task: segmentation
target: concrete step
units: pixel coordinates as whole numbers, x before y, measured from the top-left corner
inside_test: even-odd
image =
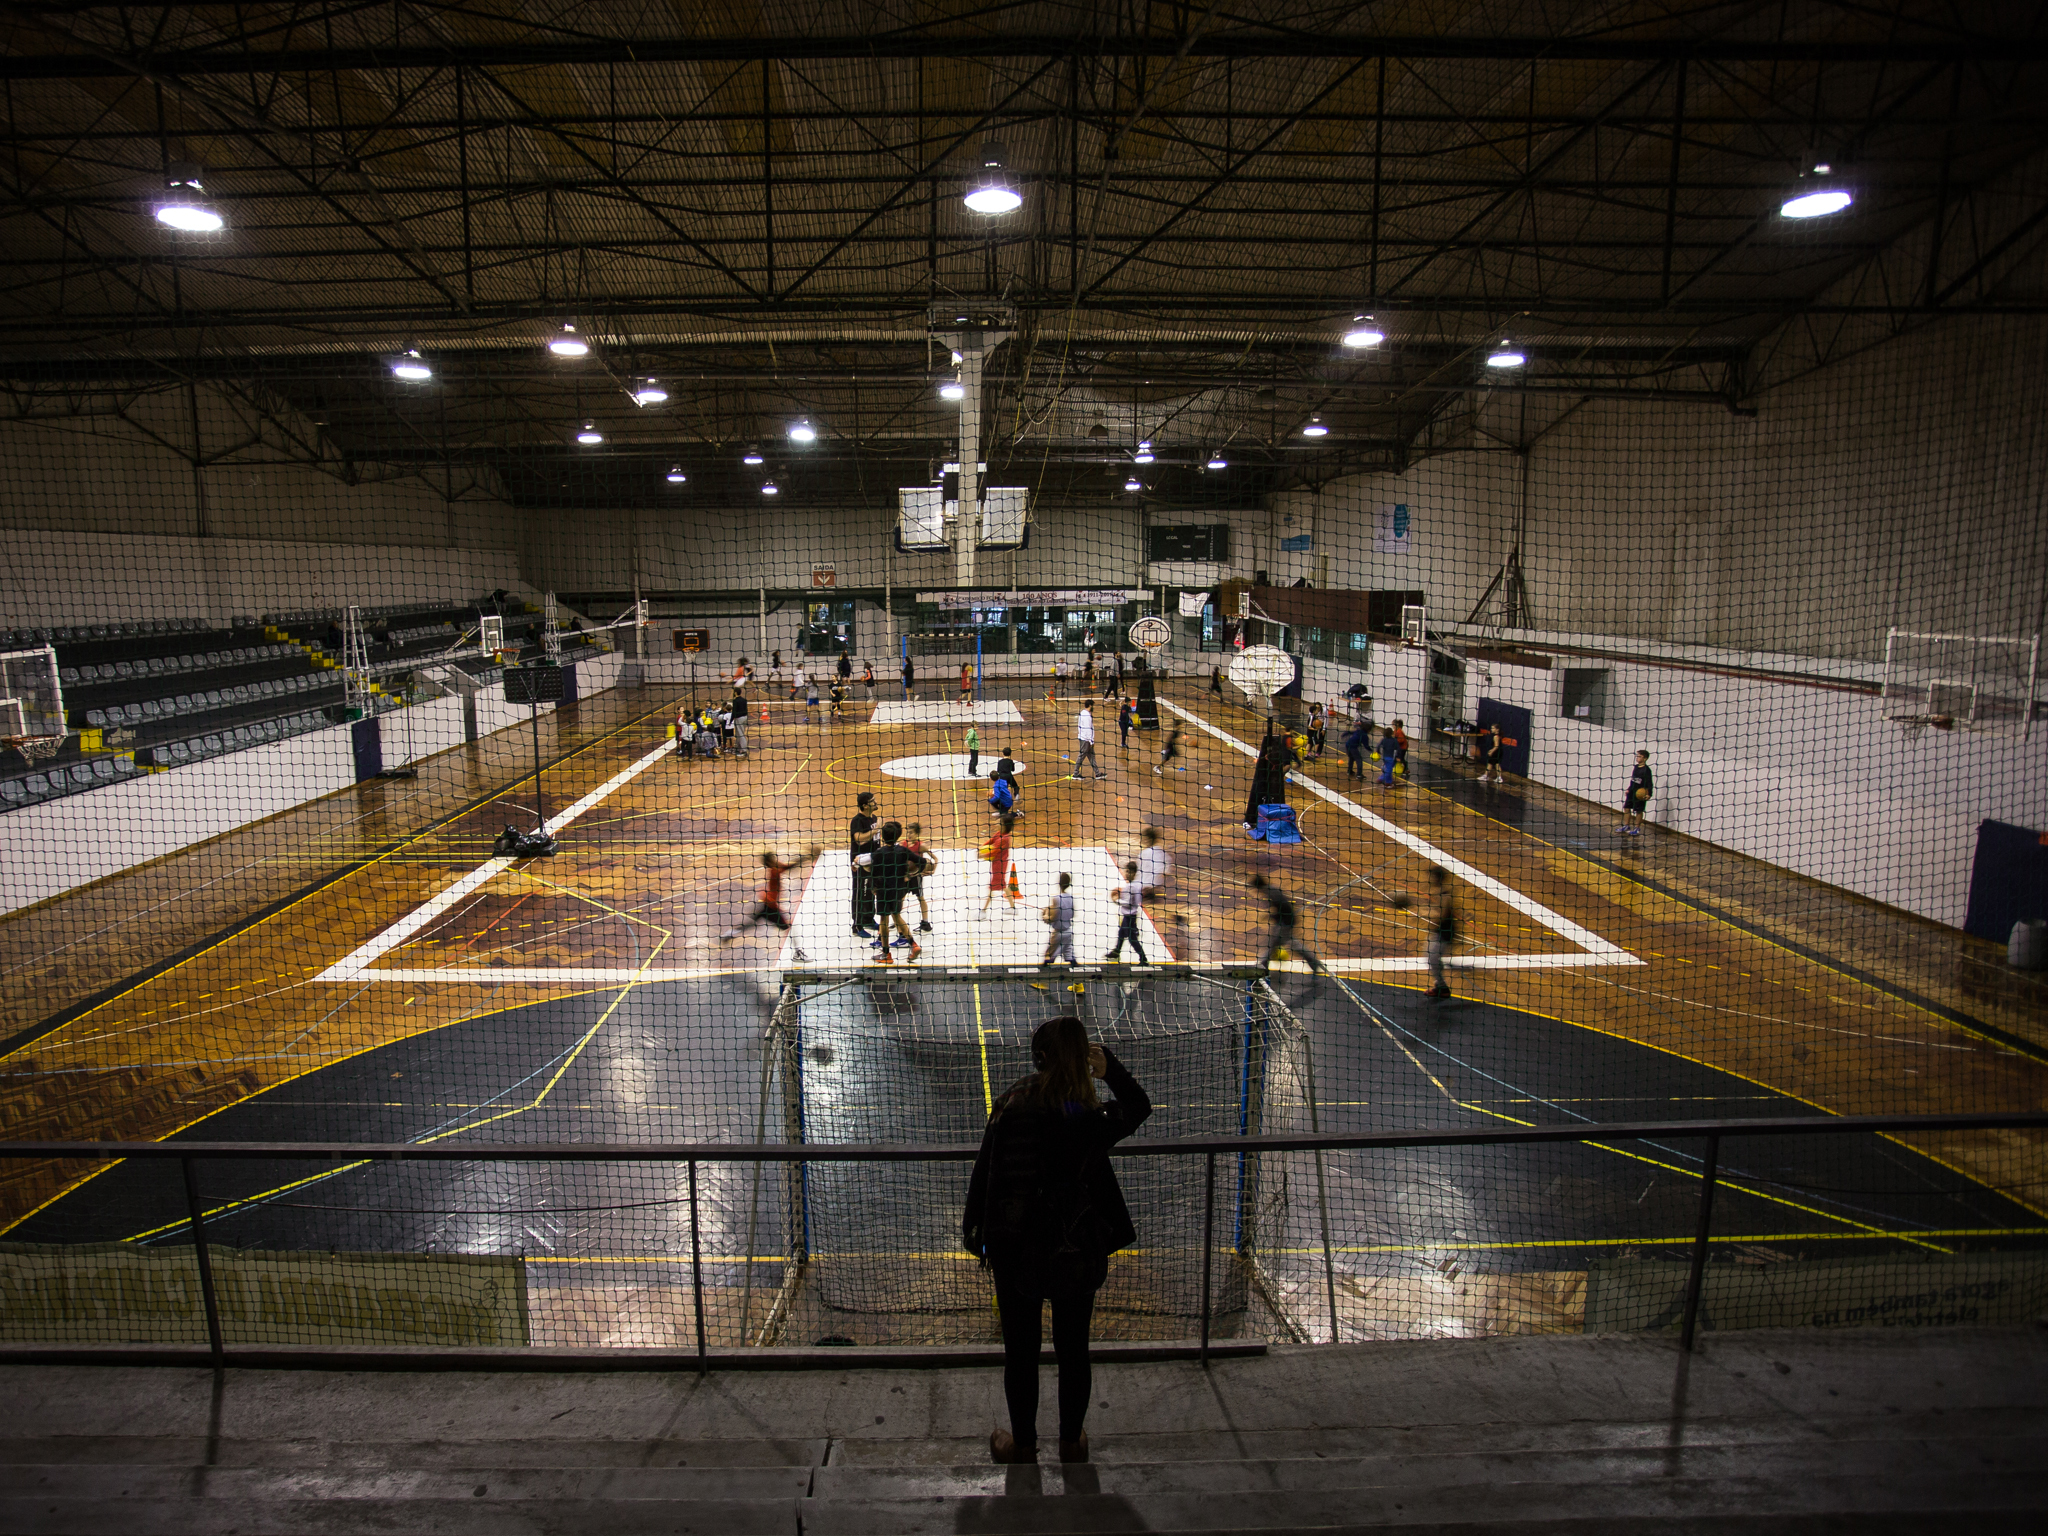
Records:
[[[1809,1475],[1893,1477],[2001,1474],[2048,1466],[2048,1440],[2012,1438],[1954,1441],[1872,1441],[1814,1446],[1741,1445],[1392,1455],[1360,1458],[1302,1458],[1061,1466],[1048,1449],[1035,1475],[1047,1495],[1108,1494],[1144,1499],[1181,1494],[1196,1495],[1539,1483],[1572,1484],[1636,1482],[1661,1479],[1744,1479],[1796,1482]],[[825,1466],[812,1474],[812,1499],[865,1500],[959,1499],[1003,1495],[1014,1482],[1014,1470],[985,1462],[958,1467]]]
[[[496,1500],[484,1497],[461,1500],[288,1500],[194,1499],[161,1502],[115,1499],[44,1499],[0,1497],[0,1530],[15,1536],[293,1536],[579,1536],[799,1536],[796,1499],[686,1502],[585,1500]]]
[[[1860,1534],[1873,1528],[1869,1516],[1914,1516],[1898,1530],[1941,1531],[1959,1515],[1981,1530],[1984,1515],[2048,1510],[2048,1498],[2033,1473],[1914,1477],[1820,1477],[1789,1483],[1751,1478],[1645,1480],[1617,1485],[1538,1483],[1220,1494],[1184,1493],[1139,1497],[1075,1492],[1076,1479],[1057,1497],[1036,1494],[1033,1469],[1021,1468],[1004,1495],[915,1499],[807,1500],[801,1504],[804,1536],[945,1536],[964,1531],[1022,1536],[1091,1536],[1097,1532],[1450,1531],[1461,1529],[1587,1531],[1596,1522],[1612,1522],[1615,1531],[1666,1533],[1668,1521],[1694,1521],[1700,1531],[1788,1530],[1785,1520],[1805,1520],[1811,1529]]]
[[[61,1435],[0,1439],[0,1466],[78,1464],[289,1468],[313,1466],[371,1469],[427,1469],[441,1467],[692,1467],[761,1468],[817,1466],[827,1458],[828,1439],[530,1439],[382,1441],[311,1439],[208,1439],[202,1436]]]
[[[100,1500],[128,1499],[437,1501],[467,1499],[707,1502],[794,1499],[808,1495],[813,1472],[808,1467],[564,1467],[510,1468],[500,1463],[487,1468],[379,1469],[312,1467],[292,1469],[175,1465],[101,1466],[86,1464],[12,1467],[6,1486],[15,1496]]]
[[[2048,1409],[1996,1408],[1808,1419],[1693,1418],[1677,1431],[1666,1421],[1584,1419],[1558,1423],[1425,1423],[1412,1426],[1310,1426],[1297,1429],[1107,1434],[1099,1437],[1093,1451],[1098,1465],[1233,1459],[1262,1460],[1499,1452],[1664,1448],[1678,1435],[1687,1447],[1718,1445],[1831,1445],[1867,1440],[1883,1441],[2021,1437],[2048,1440]],[[986,1460],[986,1429],[978,1437],[905,1439],[857,1438],[832,1440],[828,1460],[831,1466],[971,1466]]]

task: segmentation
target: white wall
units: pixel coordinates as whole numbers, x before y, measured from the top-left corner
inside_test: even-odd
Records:
[[[1530,778],[1618,813],[1636,750],[1648,749],[1657,786],[1649,821],[1955,927],[1964,921],[1978,822],[1987,819],[2048,828],[2048,729],[2037,723],[2031,743],[1960,730],[1911,732],[1883,718],[1881,700],[1871,695],[1623,663],[1610,667],[1608,713],[1626,726],[1600,725],[1561,716],[1562,666],[1549,670],[1468,661],[1463,712],[1474,716],[1483,697],[1532,710]],[[1311,662],[1306,698],[1334,699],[1354,676],[1368,682],[1377,719],[1405,718],[1412,729],[1425,717],[1426,653],[1376,645],[1372,667],[1364,674]]]
[[[232,615],[363,604],[468,602],[517,581],[516,554],[511,550],[420,548],[0,528],[0,627],[31,627],[157,618],[199,617],[222,623]]]
[[[11,911],[194,845],[355,784],[352,727],[345,724],[8,812],[0,824],[9,855],[0,867],[0,912]],[[464,706],[460,697],[447,697],[379,716],[384,766],[391,767],[461,746],[465,739]],[[514,733],[493,745],[516,756],[522,744],[515,733],[530,726],[530,706],[506,703],[501,689],[489,689],[475,699],[479,738],[503,731]],[[623,658],[611,654],[576,663],[579,699],[617,685]],[[556,706],[540,705],[540,714],[551,714]]]

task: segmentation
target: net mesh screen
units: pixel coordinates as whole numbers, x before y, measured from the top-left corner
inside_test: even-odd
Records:
[[[1187,343],[1166,356],[1087,333],[940,330],[877,356],[804,347],[743,386],[595,321],[581,362],[525,340],[423,349],[430,379],[394,378],[383,355],[213,358],[194,380],[141,373],[23,383],[0,430],[3,698],[65,718],[54,757],[0,751],[0,1119],[10,1140],[235,1141],[265,1150],[192,1169],[229,1343],[694,1346],[698,1315],[719,1347],[990,1340],[988,1279],[959,1245],[966,1163],[697,1163],[664,1157],[494,1162],[511,1144],[973,1143],[1039,1019],[1076,1010],[1160,1103],[1139,1139],[2034,1108],[2048,1079],[2048,996],[2025,962],[2042,908],[2043,329],[2037,320],[1953,318],[1809,368],[1782,342],[1734,394],[1676,362],[1631,398],[1548,380],[1570,338],[1530,339],[1522,376],[1486,367],[1495,338],[1390,333],[1378,350]],[[1208,1259],[1218,1336],[1354,1339],[1671,1327],[1703,1195],[1704,1141],[1656,1135],[1569,1144],[1218,1155]],[[2037,1133],[1983,1130],[1724,1139],[1705,1295],[1710,1326],[1995,1319],[2040,1306],[2048,1213]],[[197,1339],[193,1209],[178,1162],[0,1159],[0,1333],[11,1340]],[[1121,1160],[1140,1234],[1100,1299],[1101,1330],[1137,1339],[1199,1332],[1206,1157]],[[919,889],[896,893],[856,864],[860,794],[932,859]],[[331,1140],[475,1149],[475,1162],[308,1160],[294,1146]],[[981,361],[966,401],[936,395],[942,347]],[[1073,966],[1048,922],[1065,875]]]

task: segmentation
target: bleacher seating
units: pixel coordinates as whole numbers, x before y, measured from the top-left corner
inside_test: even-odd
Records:
[[[54,645],[70,730],[99,732],[100,752],[87,753],[75,733],[53,758],[30,764],[11,754],[0,760],[0,812],[102,787],[147,771],[163,771],[338,724],[346,691],[331,641],[343,615],[337,610],[238,616],[225,627],[199,619],[162,619],[0,630],[0,651]],[[362,610],[374,641],[367,647],[373,673],[387,663],[438,657],[474,628],[488,601],[459,607],[404,605]],[[540,615],[524,612],[505,614],[507,648],[526,652],[540,649]],[[453,661],[485,688],[498,681],[504,668],[480,652]],[[375,712],[401,707],[398,698],[372,692],[366,706]]]

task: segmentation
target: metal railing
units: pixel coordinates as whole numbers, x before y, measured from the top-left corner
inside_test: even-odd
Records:
[[[698,1168],[700,1164],[909,1163],[972,1162],[976,1144],[924,1145],[837,1143],[532,1143],[522,1144],[291,1142],[0,1142],[0,1160],[176,1160],[181,1170],[202,1293],[211,1363],[220,1369],[233,1359],[224,1342],[195,1167],[199,1161],[338,1160],[361,1162],[657,1162],[686,1165],[697,1368],[703,1374],[711,1365],[704,1315]],[[2048,1130],[2048,1112],[2000,1112],[1655,1121],[1494,1129],[1261,1135],[1130,1141],[1113,1148],[1115,1158],[1202,1157],[1206,1160],[1200,1360],[1206,1366],[1210,1352],[1216,1158],[1219,1154],[1300,1153],[1701,1138],[1705,1141],[1696,1229],[1691,1245],[1680,1332],[1681,1355],[1694,1350],[1722,1140],[1758,1136],[1926,1133],[1999,1129]],[[1339,1341],[1334,1285],[1330,1297],[1332,1341]],[[1323,1236],[1325,1272],[1332,1264],[1327,1224]]]

